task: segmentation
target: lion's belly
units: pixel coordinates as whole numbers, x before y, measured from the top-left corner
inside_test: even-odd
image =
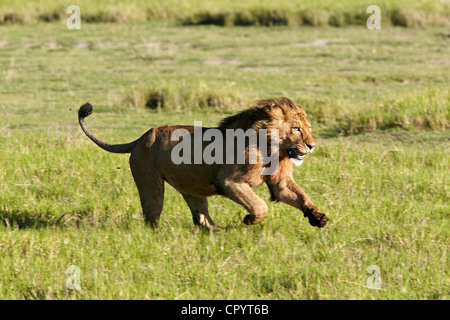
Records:
[[[203,165],[181,164],[176,166],[171,166],[170,170],[163,170],[164,179],[172,186],[181,193],[198,197],[205,197],[217,194],[212,184],[214,180],[217,171],[215,165]]]

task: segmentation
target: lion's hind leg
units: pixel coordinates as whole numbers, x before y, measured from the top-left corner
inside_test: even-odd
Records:
[[[193,221],[195,225],[201,226],[210,229],[220,227],[215,224],[209,215],[208,206],[208,202],[206,197],[199,198],[192,196],[183,194],[183,197],[187,203],[189,207],[193,217]]]
[[[151,172],[138,170],[138,165],[130,160],[131,169],[139,194],[145,223],[155,228],[157,227],[159,219],[163,209],[164,193],[164,180],[158,175]]]
[[[144,219],[145,223],[155,228],[158,226],[158,222],[163,209],[164,191],[164,180],[159,183],[155,183],[151,185],[141,185],[138,187],[143,214]]]

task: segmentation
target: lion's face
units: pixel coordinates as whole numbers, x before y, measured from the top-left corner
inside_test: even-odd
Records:
[[[312,135],[311,126],[304,111],[299,105],[294,108],[283,109],[283,114],[278,113],[279,117],[277,123],[280,141],[280,157],[288,157],[296,165],[301,165],[306,154],[312,153],[315,147],[315,141]]]
[[[279,142],[279,152],[280,158],[290,158],[294,164],[299,165],[301,164],[305,155],[312,152],[315,146],[315,141],[312,135],[311,126],[303,109],[297,104],[291,100],[284,97],[280,99],[270,99],[260,100],[256,102],[256,106],[230,117],[223,119],[219,127],[223,129],[234,128],[240,128],[246,130],[250,128],[257,129],[278,130]]]
[[[303,161],[303,157],[308,153],[312,153],[315,147],[315,141],[312,135],[311,127],[309,122],[306,124],[298,121],[291,123],[293,134],[285,141],[289,143],[284,143],[286,146],[287,155],[295,165],[301,165]]]

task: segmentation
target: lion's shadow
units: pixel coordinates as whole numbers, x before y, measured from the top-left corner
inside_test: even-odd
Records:
[[[67,224],[66,214],[56,215],[48,211],[35,211],[25,210],[11,209],[0,208],[0,224],[8,228],[29,229],[36,229],[52,227],[61,227]]]

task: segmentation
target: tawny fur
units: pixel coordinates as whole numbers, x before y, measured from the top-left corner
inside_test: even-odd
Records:
[[[171,157],[172,150],[180,141],[171,141],[172,132],[177,129],[186,129],[193,136],[194,127],[169,125],[151,129],[138,139],[126,144],[111,145],[98,139],[87,130],[83,119],[92,113],[92,106],[87,103],[79,108],[79,122],[86,135],[104,150],[116,153],[130,153],[130,167],[139,192],[145,222],[156,227],[163,208],[164,192],[164,183],[167,182],[182,194],[191,211],[194,223],[209,228],[217,227],[209,215],[207,197],[219,194],[228,198],[243,206],[249,213],[244,219],[244,224],[257,224],[267,216],[268,208],[265,202],[251,190],[266,182],[270,191],[272,200],[286,203],[302,211],[312,226],[324,227],[328,221],[327,216],[319,212],[305,192],[293,180],[293,168],[287,150],[293,148],[303,155],[312,151],[315,144],[305,112],[300,106],[287,98],[259,100],[253,107],[222,120],[218,128],[225,134],[226,129],[277,129],[279,133],[278,168],[270,175],[262,175],[263,165],[259,156],[256,164],[220,164],[173,164]],[[203,148],[208,144],[204,143]]]

